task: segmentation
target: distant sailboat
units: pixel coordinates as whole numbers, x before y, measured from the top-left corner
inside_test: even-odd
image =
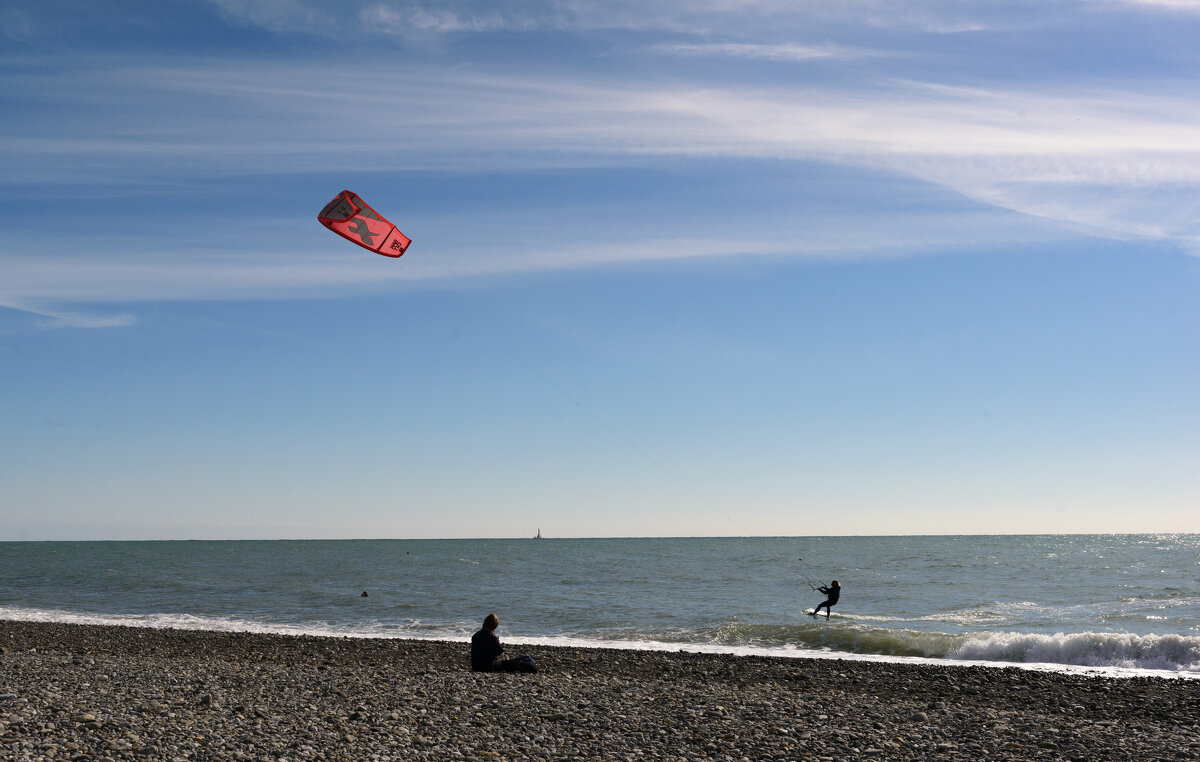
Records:
[[[542,539],[542,536],[541,531],[539,526],[536,536],[532,539]]]

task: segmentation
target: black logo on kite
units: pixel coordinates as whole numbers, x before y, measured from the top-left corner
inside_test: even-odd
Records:
[[[365,245],[369,247],[373,246],[373,242],[372,237],[377,234],[371,233],[367,225],[366,221],[359,217],[355,217],[349,231],[359,236]]]

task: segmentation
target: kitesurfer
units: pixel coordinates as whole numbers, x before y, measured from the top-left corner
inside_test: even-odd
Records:
[[[826,600],[818,604],[810,614],[815,618],[822,607],[826,608],[826,618],[828,619],[831,613],[831,606],[838,602],[840,595],[840,583],[835,578],[829,586],[819,586],[814,589],[822,593],[827,596]]]
[[[511,672],[538,672],[537,666],[533,659],[527,655],[522,655],[512,659],[501,659],[504,649],[495,633],[499,623],[497,615],[491,612],[484,620],[482,628],[473,635],[471,645],[471,671],[488,672],[498,671]]]

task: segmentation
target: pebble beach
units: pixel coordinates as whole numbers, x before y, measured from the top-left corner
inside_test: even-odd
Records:
[[[1118,678],[987,667],[510,645],[509,654],[530,653],[542,668],[538,674],[480,674],[469,672],[465,643],[415,640],[339,638],[0,621],[0,758],[7,760],[398,760],[421,759],[568,760],[847,760],[1200,759],[1200,681],[1151,677]]]

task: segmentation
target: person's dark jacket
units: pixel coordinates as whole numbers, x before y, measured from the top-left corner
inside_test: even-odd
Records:
[[[820,586],[818,590],[827,595],[828,604],[832,605],[837,603],[840,596],[840,586],[834,587]]]
[[[491,671],[494,667],[495,660],[503,653],[504,649],[494,631],[484,628],[475,633],[472,638],[471,647],[471,667],[473,671]]]

